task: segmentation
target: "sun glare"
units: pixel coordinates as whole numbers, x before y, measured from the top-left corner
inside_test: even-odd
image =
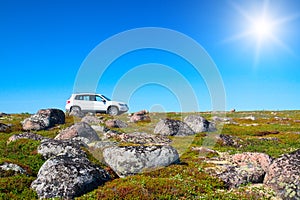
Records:
[[[256,10],[252,12],[248,10],[242,9],[239,5],[232,3],[233,7],[241,14],[242,18],[242,22],[246,28],[237,34],[232,36],[225,41],[228,41],[246,39],[245,41],[251,41],[251,45],[253,45],[254,49],[254,66],[256,66],[259,61],[260,54],[263,52],[262,49],[268,46],[276,45],[280,47],[288,52],[292,54],[294,53],[289,47],[288,45],[284,43],[281,39],[278,30],[283,30],[286,22],[292,21],[300,16],[300,14],[296,14],[287,16],[282,16],[278,18],[278,14],[276,18],[271,14],[273,14],[270,9],[269,0],[264,0],[266,1],[262,1],[260,14]],[[249,40],[251,37],[253,40]]]
[[[256,19],[253,24],[252,29],[253,29],[253,33],[259,38],[261,38],[259,39],[265,38],[271,35],[274,30],[271,29],[273,29],[271,24],[273,23],[270,20],[266,19]]]

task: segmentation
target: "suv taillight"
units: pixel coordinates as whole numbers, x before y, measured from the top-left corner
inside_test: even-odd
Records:
[[[67,104],[71,103],[70,102],[70,100],[67,100]]]

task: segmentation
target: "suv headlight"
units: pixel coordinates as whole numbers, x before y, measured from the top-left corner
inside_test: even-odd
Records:
[[[119,103],[120,106],[126,106],[126,104]]]

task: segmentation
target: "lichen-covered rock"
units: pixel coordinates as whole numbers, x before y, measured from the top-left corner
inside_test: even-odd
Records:
[[[56,156],[60,154],[66,154],[70,156],[71,157],[81,156],[82,157],[86,157],[86,153],[80,148],[83,146],[87,147],[82,143],[81,144],[77,142],[70,140],[60,140],[46,139],[42,141],[38,148],[38,153],[42,155],[45,159],[52,158],[50,157]]]
[[[264,183],[269,186],[276,191],[279,196],[283,199],[290,200],[299,200],[300,198],[300,149],[288,154],[284,154],[284,155],[274,160],[270,166],[267,172],[266,176],[264,180]]]
[[[198,115],[191,115],[184,118],[184,122],[195,132],[197,133],[202,132],[211,132],[216,131],[215,125],[204,118],[202,116]]]
[[[227,146],[240,147],[241,139],[237,137],[231,136],[232,135],[219,134],[221,135],[217,135],[216,138],[218,142],[222,145]]]
[[[109,129],[107,127],[103,126],[95,125],[91,125],[91,126],[95,131],[104,133],[105,132],[109,131]]]
[[[97,125],[103,122],[103,121],[98,118],[94,116],[86,115],[88,116],[84,116],[81,120],[81,122],[85,122],[89,124],[90,125]]]
[[[5,123],[0,123],[0,132],[4,132],[8,133],[11,132],[11,125],[3,124]]]
[[[129,125],[128,124],[120,120],[116,119],[110,119],[106,121],[105,124],[108,128],[125,128]]]
[[[170,146],[124,146],[120,147],[111,147],[104,149],[103,153],[103,157],[106,163],[121,177],[132,175],[146,171],[155,169],[167,166],[171,164],[179,161],[179,156],[177,150]]]
[[[243,153],[235,154],[233,155],[229,158],[231,162],[239,166],[249,166],[249,165],[261,167],[265,172],[269,170],[268,169],[272,161],[272,158],[268,155],[264,153],[250,152],[245,152]]]
[[[244,184],[251,183],[262,183],[264,179],[265,173],[265,172],[261,167],[253,166],[249,165],[251,166],[239,166],[241,167],[233,166],[227,166],[225,171],[220,174],[217,175],[220,179],[224,181],[225,185],[229,188],[234,188]]]
[[[8,144],[14,141],[21,139],[28,139],[40,141],[44,139],[45,139],[45,137],[40,135],[29,132],[24,132],[26,133],[12,135],[8,140],[7,143]]]
[[[58,109],[41,109],[34,115],[22,121],[23,129],[24,130],[43,130],[52,127],[56,124],[64,124],[65,122],[65,115],[63,111]]]
[[[13,163],[3,162],[5,163],[0,164],[0,173],[1,171],[1,170],[6,171],[14,171],[16,173],[25,174],[27,173],[25,169],[24,169],[18,165]]]
[[[244,184],[253,183],[263,183],[264,178],[270,164],[271,164],[272,158],[266,154],[263,153],[246,152],[237,154],[231,156],[226,154],[222,155],[218,158],[217,162],[209,162],[217,165],[212,169],[212,174],[218,177],[224,181],[225,185],[229,188],[234,188]]]
[[[130,115],[130,122],[135,122],[133,123],[140,122],[150,122],[151,120],[150,116],[149,115],[148,116],[149,112],[145,110],[141,110],[141,111],[134,113]]]
[[[108,147],[117,146],[118,144],[117,142],[111,141],[97,141],[93,143],[91,143],[90,142],[89,147],[92,147],[96,149],[103,149]]]
[[[170,119],[166,118],[167,119],[160,120],[157,124],[154,130],[154,133],[166,136],[181,136],[194,135],[195,133],[187,124],[181,121],[177,120]]]
[[[52,157],[45,162],[40,169],[37,176],[37,179],[32,182],[31,187],[33,189],[37,192],[39,198],[51,198],[72,199],[78,196],[80,196],[96,188],[100,185],[109,180],[110,178],[107,172],[98,166],[93,164],[85,157],[70,157],[66,154],[61,154],[57,156]]]
[[[94,129],[88,124],[84,122],[79,122],[77,123],[76,123],[70,127],[67,128],[61,131],[55,138],[55,139],[60,140],[70,139],[74,140],[81,141],[87,144],[93,142],[98,141],[99,139],[99,137]]]
[[[161,135],[152,135],[147,133],[141,132],[136,132],[132,133],[125,133],[118,135],[119,139],[123,142],[129,143],[142,144],[161,145],[165,145],[170,143],[172,141],[169,139]]]

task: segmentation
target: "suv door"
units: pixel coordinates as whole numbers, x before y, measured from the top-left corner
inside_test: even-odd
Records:
[[[105,100],[99,95],[95,95],[94,98],[95,102],[94,100],[94,110],[101,111],[106,111],[107,109],[106,100]]]
[[[77,95],[74,100],[74,106],[76,106],[76,105],[80,107],[82,111],[83,110],[86,111],[94,109],[93,108],[93,104],[90,100],[90,98],[91,100],[90,95]]]

